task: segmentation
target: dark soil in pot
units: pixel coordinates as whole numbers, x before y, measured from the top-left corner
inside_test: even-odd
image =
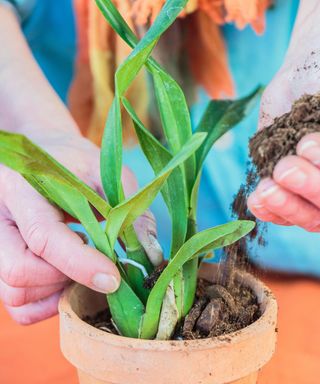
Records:
[[[213,285],[205,280],[199,279],[195,302],[187,317],[178,326],[171,340],[186,340],[220,336],[242,329],[256,321],[261,316],[259,305],[256,296],[251,289],[239,284],[235,284],[231,287],[225,287],[217,284]],[[118,334],[112,322],[110,312],[106,309],[92,317],[85,317],[83,320],[95,327],[110,333]]]

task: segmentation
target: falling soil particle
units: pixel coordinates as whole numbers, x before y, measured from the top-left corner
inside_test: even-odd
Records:
[[[249,244],[256,238],[258,245],[265,245],[264,237],[266,229],[266,225],[255,218],[250,212],[247,207],[247,198],[254,189],[261,178],[271,177],[274,169],[279,160],[284,157],[290,155],[295,155],[297,145],[302,138],[309,133],[320,132],[320,93],[313,95],[305,95],[295,102],[292,107],[291,111],[275,119],[272,125],[261,130],[251,138],[249,145],[250,154],[253,164],[248,166],[246,183],[242,185],[233,202],[231,208],[234,217],[244,220],[253,220],[256,224],[255,229],[245,238],[225,249],[226,257],[226,268],[222,270],[220,279],[223,283],[233,285],[233,277],[235,268],[248,268],[249,250]]]

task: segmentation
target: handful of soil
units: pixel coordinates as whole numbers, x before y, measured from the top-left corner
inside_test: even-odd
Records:
[[[275,119],[271,125],[258,132],[250,139],[249,148],[252,164],[248,167],[246,183],[242,185],[233,202],[231,208],[234,217],[245,220],[251,220],[256,222],[255,230],[235,244],[225,249],[227,260],[228,271],[224,270],[222,273],[224,282],[228,281],[232,286],[233,280],[232,271],[236,268],[246,267],[248,270],[249,244],[252,240],[257,239],[259,245],[265,245],[264,234],[266,229],[265,225],[257,220],[250,212],[247,207],[247,199],[249,195],[255,188],[260,178],[271,177],[276,165],[281,158],[290,155],[295,155],[297,145],[302,138],[309,133],[320,132],[320,93],[313,95],[304,95],[293,104],[291,111]]]
[[[305,95],[295,102],[292,107],[291,111],[275,119],[272,125],[263,129],[252,137],[249,144],[250,154],[257,173],[260,178],[271,176],[275,166],[281,158],[290,155],[295,155],[298,142],[307,134],[315,132],[320,132],[320,93],[313,95]]]

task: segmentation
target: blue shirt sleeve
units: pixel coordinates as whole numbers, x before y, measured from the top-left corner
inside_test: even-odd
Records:
[[[7,4],[10,6],[12,6],[21,22],[25,21],[31,14],[33,9],[35,5],[36,0],[1,0],[0,3]]]

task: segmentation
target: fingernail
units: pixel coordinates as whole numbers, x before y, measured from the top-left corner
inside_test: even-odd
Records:
[[[98,273],[93,277],[92,282],[96,290],[103,293],[110,293],[114,292],[118,289],[119,285],[118,281],[113,275],[109,275],[104,273]]]
[[[261,196],[264,198],[269,196],[273,194],[279,190],[279,187],[277,185],[273,185],[266,189],[262,192],[261,191]]]
[[[299,188],[304,186],[307,180],[307,175],[299,168],[295,166],[293,167],[282,171],[278,177],[278,181],[282,182],[284,181],[286,185],[287,185],[294,188]]]
[[[302,153],[306,150],[313,147],[317,147],[320,145],[314,140],[309,140],[302,142],[302,143],[300,147],[300,152]]]
[[[250,203],[250,204],[253,208],[258,209],[264,208],[264,206],[261,202],[259,198],[258,199],[256,195],[255,192],[251,194],[249,199]]]
[[[311,162],[316,165],[320,165],[320,146],[318,142],[313,140],[309,140],[301,143],[299,147],[299,154],[306,157]]]
[[[261,197],[266,197],[270,195],[279,189],[272,179],[265,179],[260,182],[257,190],[259,193]]]
[[[272,179],[266,179],[261,182],[258,188],[260,195],[263,199],[267,199],[267,205],[278,206],[279,206],[283,205],[286,201],[286,196],[280,189],[278,185],[274,183]]]
[[[260,204],[253,204],[253,206],[252,204],[253,208],[257,209],[261,209],[264,208],[264,205]]]

